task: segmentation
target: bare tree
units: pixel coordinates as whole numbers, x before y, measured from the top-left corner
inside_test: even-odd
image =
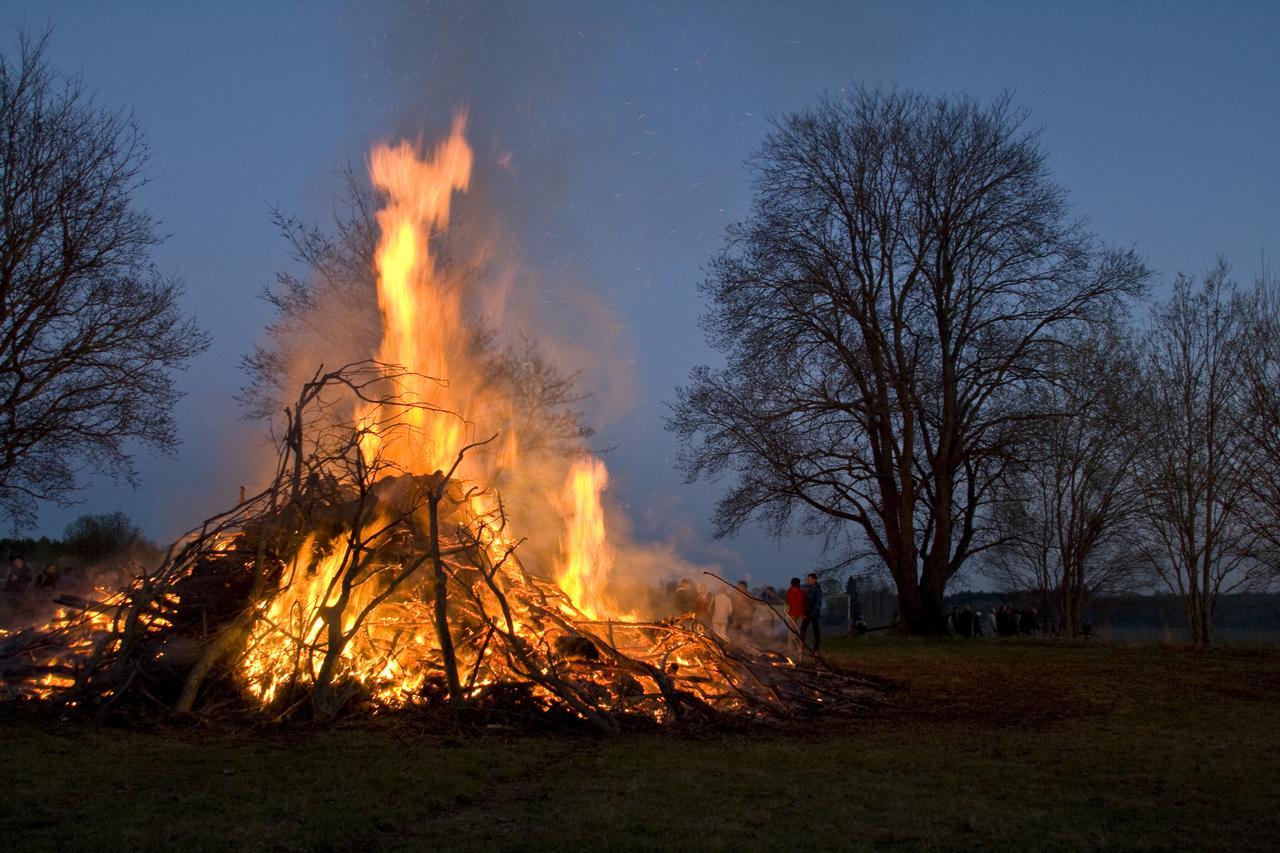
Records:
[[[344,189],[329,229],[276,211],[274,221],[303,273],[280,272],[274,287],[264,289],[263,297],[277,312],[262,341],[241,363],[249,378],[238,396],[250,417],[270,420],[296,383],[288,367],[298,361],[308,370],[312,363],[293,350],[301,342],[317,345],[330,358],[347,346],[349,358],[362,358],[368,346],[379,339],[381,322],[376,297],[375,251],[379,236],[375,193],[350,168],[343,172]],[[594,433],[575,406],[587,398],[577,390],[577,375],[559,371],[530,340],[503,345],[493,330],[474,317],[465,331],[470,337],[469,345],[486,383],[499,390],[521,416],[514,426],[524,453],[535,452],[546,447],[575,447]],[[446,234],[432,236],[439,265],[458,280],[475,280],[484,273],[483,264],[460,260],[463,253],[453,251]]]
[[[1207,644],[1212,638],[1214,609],[1219,595],[1256,584],[1266,568],[1258,559],[1261,542],[1255,521],[1252,489],[1259,474],[1257,447],[1247,425],[1248,383],[1241,381],[1240,366],[1250,362],[1249,326],[1255,306],[1229,278],[1227,265],[1221,260],[1197,282],[1179,274],[1171,300],[1155,309],[1146,347],[1147,392],[1140,432],[1145,441],[1137,458],[1139,482],[1143,490],[1143,518],[1148,535],[1146,559],[1158,580],[1176,595],[1184,611],[1193,642]]]
[[[45,40],[22,35],[17,57],[0,57],[0,506],[19,524],[31,523],[39,500],[64,501],[76,488],[80,473],[87,467],[131,480],[134,472],[126,442],[137,441],[163,450],[178,443],[171,411],[179,396],[169,374],[207,347],[207,336],[178,308],[179,281],[160,274],[150,260],[149,251],[161,241],[154,219],[132,204],[148,154],[133,118],[99,108],[77,80],[58,77],[44,62]]]
[[[714,305],[704,322],[714,345],[728,359],[724,369],[698,368],[678,395],[668,426],[684,440],[683,468],[691,479],[733,473],[738,481],[717,507],[719,533],[729,533],[756,516],[780,531],[798,517],[809,529],[832,533],[853,524],[893,576],[907,627],[918,634],[945,631],[944,586],[969,558],[992,545],[989,511],[1008,463],[1011,441],[1026,424],[1025,385],[1038,380],[1039,365],[1066,328],[1106,316],[1120,299],[1141,289],[1147,272],[1131,253],[1102,250],[1080,224],[1069,219],[1064,192],[1050,181],[1036,135],[1004,98],[985,108],[968,99],[929,99],[916,94],[857,91],[778,122],[754,163],[755,199],[750,219],[732,228],[727,249],[714,260],[703,290]]]
[[[1250,499],[1250,524],[1257,537],[1258,556],[1274,578],[1280,576],[1280,466],[1275,463],[1280,457],[1280,279],[1273,277],[1265,267],[1259,274],[1253,290],[1247,297],[1246,337],[1240,373],[1246,385],[1245,413],[1240,428],[1249,438],[1252,452],[1246,484]]]
[[[994,511],[1002,542],[986,558],[987,573],[1011,589],[1035,591],[1046,619],[1056,610],[1061,634],[1075,638],[1083,633],[1083,612],[1090,595],[1130,590],[1140,582],[1134,528],[1140,497],[1134,478],[1133,464],[1139,440],[1132,428],[1134,403],[1140,393],[1135,350],[1118,327],[1110,327],[1061,348],[1048,365],[1050,379],[1034,389],[1035,405],[1045,416],[1036,429],[1028,432],[1017,453],[1019,460],[1005,483],[1009,498]]]

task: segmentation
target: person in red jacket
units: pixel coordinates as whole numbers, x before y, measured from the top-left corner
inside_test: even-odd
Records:
[[[801,580],[797,577],[793,577],[786,595],[787,615],[792,631],[792,638],[798,655],[800,650],[799,629],[805,613],[805,592],[801,586]]]

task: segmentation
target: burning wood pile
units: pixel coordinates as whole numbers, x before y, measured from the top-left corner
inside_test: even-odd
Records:
[[[285,719],[412,708],[469,709],[543,720],[562,716],[615,733],[629,720],[696,725],[738,720],[785,719],[822,709],[859,710],[876,701],[879,685],[817,664],[798,667],[781,653],[738,647],[686,615],[647,621],[621,610],[609,594],[610,556],[600,495],[606,480],[603,463],[574,448],[550,458],[529,458],[527,394],[504,392],[476,348],[460,284],[435,267],[432,237],[447,225],[451,195],[468,185],[472,157],[459,123],[428,160],[410,146],[378,147],[371,156],[371,181],[387,202],[376,216],[376,298],[382,324],[375,357],[309,376],[297,398],[281,404],[287,414],[270,486],[178,540],[158,568],[140,573],[121,589],[61,599],[62,608],[45,624],[0,632],[0,688],[9,694],[77,707],[150,707],[173,713],[210,715],[235,709]],[[513,524],[502,494],[517,495],[519,524]]]
[[[784,719],[825,709],[855,711],[872,705],[880,692],[876,683],[819,666],[798,667],[780,653],[739,649],[687,616],[654,621],[589,618],[554,581],[526,572],[498,496],[456,477],[462,461],[479,445],[462,448],[450,470],[424,475],[398,473],[361,451],[373,430],[387,439],[405,426],[401,418],[303,435],[325,390],[338,385],[362,397],[370,387],[404,376],[372,362],[317,376],[301,394],[271,487],[200,527],[174,545],[163,565],[99,601],[64,598],[64,607],[50,623],[0,637],[0,682],[13,694],[73,706],[149,705],[179,713],[251,710],[279,718],[442,706],[530,716],[574,718],[615,733],[630,719],[703,725],[734,720]],[[409,407],[396,396],[378,401],[384,412]]]

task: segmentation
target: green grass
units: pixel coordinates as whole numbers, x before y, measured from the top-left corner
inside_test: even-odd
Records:
[[[817,720],[801,731],[690,737],[656,733],[608,739],[592,735],[444,736],[409,724],[352,724],[325,730],[248,733],[186,729],[122,730],[5,714],[0,720],[0,838],[13,850],[202,850],[595,849],[996,849],[1274,850],[1280,832],[1280,649],[1075,645],[1054,643],[862,641],[831,649],[848,665],[902,683],[884,710],[868,721]]]

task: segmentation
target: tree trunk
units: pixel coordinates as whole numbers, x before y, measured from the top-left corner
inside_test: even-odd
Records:
[[[342,622],[349,596],[345,590],[335,605],[322,607],[320,611],[325,624],[326,638],[326,652],[316,676],[314,684],[313,701],[317,714],[323,718],[331,718],[341,710],[343,699],[334,692],[333,682],[346,642],[342,628]]]
[[[894,572],[898,588],[900,614],[909,633],[916,636],[947,636],[946,616],[943,605],[943,594],[945,579],[941,579],[936,571],[931,574],[927,565],[922,576],[917,581],[915,565]]]
[[[945,572],[940,567],[931,572],[927,563],[920,587],[924,621],[919,631],[912,632],[925,636],[947,636],[948,632],[947,621],[943,603],[946,580]]]
[[[1077,638],[1083,635],[1083,611],[1085,600],[1085,591],[1083,577],[1084,569],[1083,565],[1064,565],[1062,582],[1059,598],[1060,617],[1059,634],[1069,638]]]
[[[1192,604],[1195,618],[1192,627],[1192,642],[1206,647],[1211,644],[1212,630],[1212,600],[1210,595],[1202,589],[1199,594],[1194,597]]]

